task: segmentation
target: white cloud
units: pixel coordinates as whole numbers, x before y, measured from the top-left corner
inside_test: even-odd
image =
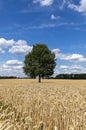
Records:
[[[31,46],[28,46],[28,44],[25,40],[21,40],[15,41],[13,39],[9,40],[7,40],[4,38],[0,38],[0,53],[4,53],[5,51],[1,48],[5,48],[10,47],[9,50],[9,52],[14,54],[21,55],[26,54],[30,52],[31,52],[32,48]]]
[[[73,3],[68,2],[68,7],[75,10],[79,12],[86,12],[86,0],[80,0],[79,5],[76,5]]]
[[[13,46],[13,47],[9,49],[9,53],[10,52],[17,55],[23,55],[28,53],[31,52],[32,49],[33,48],[27,45],[22,45],[24,46],[16,45],[18,46]]]
[[[68,73],[70,74],[79,73],[77,74],[82,73],[86,73],[86,67],[83,67],[79,65],[72,65],[70,66],[66,65],[62,65],[56,69],[60,70],[59,71],[59,75],[61,73]]]
[[[18,40],[18,41],[14,43],[17,45],[23,45],[21,46],[26,45],[27,45],[27,42],[24,40]]]
[[[14,40],[13,39],[9,40],[3,39],[5,38],[0,38],[0,47],[5,47],[3,48],[10,46],[12,46],[14,44]]]
[[[9,60],[5,62],[2,66],[4,69],[22,69],[23,65],[23,62],[18,60]]]
[[[57,49],[53,49],[52,52],[54,52],[57,58],[58,53],[60,53],[60,49],[56,48]]]
[[[86,61],[86,58],[82,57],[84,56],[80,54],[71,54],[69,55],[62,55],[62,57],[60,57],[64,60],[67,60],[77,62],[82,62]]]
[[[82,55],[80,54],[66,54],[60,53],[62,52],[58,49],[53,49],[52,52],[54,52],[57,59],[69,61],[74,62],[86,62],[86,58]]]
[[[10,49],[9,47],[9,52],[17,55],[23,55],[28,53],[31,52],[32,48],[31,46],[28,46],[26,41],[22,40],[19,40],[16,42],[15,43]]]
[[[61,69],[67,69],[69,67],[65,65],[61,65],[60,68]]]
[[[56,20],[58,18],[53,14],[52,13],[51,18],[52,20]]]
[[[61,65],[60,68],[61,69],[82,69],[83,67],[79,65],[75,65],[69,66],[65,65]]]
[[[9,65],[22,65],[24,63],[18,60],[9,60],[4,64]]]
[[[53,4],[54,0],[33,0],[33,3],[40,3],[41,6],[49,6]]]
[[[54,75],[55,76],[59,74],[76,74],[77,73],[78,74],[82,73],[86,73],[86,67],[84,67],[80,65],[61,65],[59,66],[60,65],[56,66],[55,70]]]
[[[0,67],[0,76],[11,76],[22,77],[26,77],[26,75],[24,73],[22,68],[21,67],[17,67],[9,68],[11,67],[4,68],[6,67]]]
[[[60,19],[60,16],[55,16],[53,13],[51,16],[52,21],[53,20]]]
[[[18,60],[10,60],[6,61],[1,67],[0,65],[0,75],[3,76],[13,76],[22,77],[26,77],[26,76],[23,71],[23,67],[22,69],[23,66],[23,62]]]

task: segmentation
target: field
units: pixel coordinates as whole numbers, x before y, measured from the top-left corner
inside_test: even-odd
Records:
[[[37,80],[19,79],[14,79],[2,80],[1,78],[0,83],[0,130],[86,130],[86,81],[84,80],[43,80],[42,83],[38,83]]]

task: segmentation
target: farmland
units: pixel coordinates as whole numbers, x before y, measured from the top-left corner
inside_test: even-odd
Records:
[[[10,79],[6,80],[1,79],[0,82],[0,130],[86,130],[86,81],[84,80],[42,80],[42,83],[38,83],[37,80],[21,79]]]

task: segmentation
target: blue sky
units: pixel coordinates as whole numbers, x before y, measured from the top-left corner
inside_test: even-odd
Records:
[[[86,73],[86,0],[0,0],[0,75],[5,76],[25,76],[22,70],[23,63],[25,55],[29,52],[31,51],[32,47],[33,44],[38,43],[43,43],[47,44],[50,49],[55,53],[57,61],[57,65],[55,69],[55,75],[61,73]]]

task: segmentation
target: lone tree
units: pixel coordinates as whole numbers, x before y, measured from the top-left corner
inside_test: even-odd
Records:
[[[51,76],[54,72],[54,69],[56,65],[55,58],[55,54],[49,50],[46,44],[37,44],[33,45],[33,48],[31,52],[25,56],[24,65],[23,69],[26,75],[30,76],[32,78],[36,78],[37,75],[39,80],[37,81],[41,82],[41,78],[44,77],[42,78],[47,77],[48,79],[50,75]]]

